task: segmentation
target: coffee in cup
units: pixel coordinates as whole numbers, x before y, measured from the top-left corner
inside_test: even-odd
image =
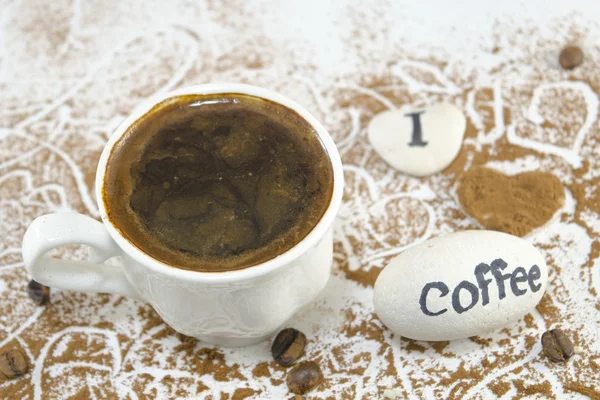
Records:
[[[245,94],[222,93],[203,95],[184,95],[170,98],[156,105],[130,127],[114,146],[109,156],[102,193],[109,218],[121,234],[146,254],[170,266],[202,272],[220,272],[241,269],[262,263],[284,253],[302,240],[317,224],[329,206],[333,190],[333,170],[329,156],[313,127],[295,111],[275,102]]]

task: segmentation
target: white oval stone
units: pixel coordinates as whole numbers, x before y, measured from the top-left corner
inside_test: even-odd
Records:
[[[455,159],[461,147],[466,127],[466,119],[460,109],[450,104],[443,103],[430,106],[424,110],[411,113],[394,110],[385,111],[373,117],[368,126],[368,134],[370,142],[376,151],[386,162],[399,171],[416,176],[426,176],[443,170]]]
[[[431,239],[405,251],[391,261],[379,275],[374,288],[374,301],[375,311],[381,321],[396,334],[412,339],[434,341],[450,340],[470,337],[503,327],[521,318],[537,305],[546,289],[547,281],[547,268],[544,258],[536,248],[523,239],[500,232],[471,230],[445,235]]]

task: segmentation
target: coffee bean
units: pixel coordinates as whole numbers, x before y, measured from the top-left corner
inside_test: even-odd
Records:
[[[582,51],[579,47],[575,46],[566,46],[561,52],[559,58],[560,65],[565,69],[572,69],[578,66],[583,62],[584,56]]]
[[[306,336],[301,332],[292,328],[283,329],[276,337],[271,348],[272,355],[276,362],[285,367],[290,366],[296,362],[296,360],[302,356],[306,343]]]
[[[560,329],[554,329],[544,333],[541,339],[543,350],[547,357],[554,362],[563,362],[569,359],[574,353],[574,348],[572,343],[565,333]]]
[[[34,280],[31,280],[28,285],[27,291],[31,299],[38,305],[44,305],[49,301],[50,297],[50,288],[46,286],[41,284]]]
[[[16,349],[12,349],[0,354],[0,376],[3,376],[8,379],[13,379],[17,377],[21,376],[27,373],[29,368],[28,362],[23,353]]]
[[[319,385],[323,380],[323,374],[318,364],[313,361],[305,361],[298,364],[291,369],[288,374],[286,380],[289,390],[293,393],[302,395],[310,391]]]

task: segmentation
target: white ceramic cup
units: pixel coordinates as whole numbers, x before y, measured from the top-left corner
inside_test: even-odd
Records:
[[[323,126],[307,111],[298,104],[279,94],[254,86],[238,84],[207,84],[188,87],[152,98],[137,108],[116,130],[103,150],[97,169],[95,187],[102,223],[84,215],[73,213],[59,213],[42,216],[33,221],[25,234],[22,249],[25,264],[34,279],[47,286],[89,292],[116,293],[150,303],[165,321],[177,331],[212,344],[235,347],[253,344],[264,340],[274,334],[299,309],[314,299],[325,286],[331,272],[333,244],[332,225],[341,203],[343,188],[343,173],[341,160],[335,144]],[[108,216],[102,193],[109,156],[113,147],[135,121],[143,117],[152,107],[168,98],[182,95],[236,93],[255,96],[276,102],[296,112],[312,125],[325,147],[333,167],[333,194],[326,212],[318,223],[304,239],[286,252],[258,265],[232,271],[207,273],[174,268],[151,257],[122,235]],[[46,253],[54,248],[70,244],[83,244],[91,246],[89,261],[62,260],[50,257]],[[121,263],[102,263],[118,255]]]

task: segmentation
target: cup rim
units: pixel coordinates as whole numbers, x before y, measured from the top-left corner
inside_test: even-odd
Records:
[[[316,118],[296,102],[276,92],[256,86],[237,83],[210,83],[184,87],[164,94],[154,95],[138,105],[126,119],[120,123],[109,139],[102,152],[96,172],[95,191],[102,221],[113,239],[126,254],[142,265],[160,274],[172,276],[181,280],[209,283],[221,283],[251,279],[269,274],[290,265],[320,241],[331,227],[342,202],[344,180],[342,162],[335,143],[327,131]],[[314,128],[328,154],[333,170],[333,190],[329,205],[321,218],[309,233],[299,242],[283,253],[262,263],[236,270],[217,272],[196,271],[177,268],[154,258],[142,250],[131,241],[124,237],[108,216],[104,199],[102,195],[108,160],[115,144],[128,130],[133,124],[147,113],[157,104],[170,98],[186,95],[207,95],[222,93],[236,93],[259,97],[282,105],[296,112]]]

